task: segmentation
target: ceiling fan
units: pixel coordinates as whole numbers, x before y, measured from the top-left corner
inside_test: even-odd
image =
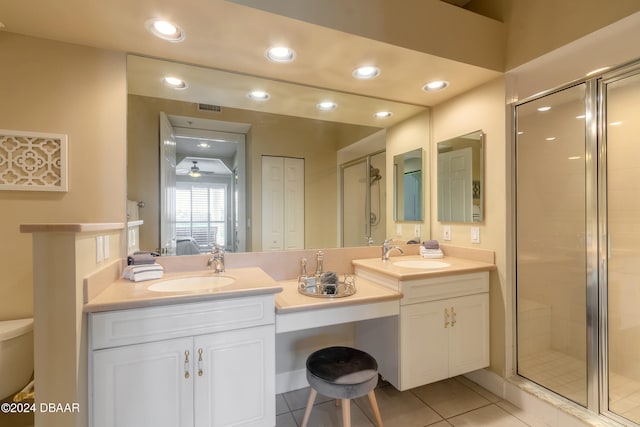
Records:
[[[202,175],[213,175],[214,173],[215,172],[204,171],[200,170],[200,169],[197,165],[198,161],[194,160],[192,161],[193,165],[189,168],[188,175],[195,178],[199,177]]]

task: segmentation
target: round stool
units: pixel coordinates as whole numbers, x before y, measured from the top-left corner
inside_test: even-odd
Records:
[[[360,350],[348,347],[328,347],[314,352],[307,358],[306,365],[307,369],[306,375],[311,388],[301,427],[306,427],[317,393],[340,400],[342,407],[343,427],[350,427],[350,399],[368,395],[376,420],[377,427],[383,427],[381,418],[374,391],[378,381],[377,362],[371,355]]]

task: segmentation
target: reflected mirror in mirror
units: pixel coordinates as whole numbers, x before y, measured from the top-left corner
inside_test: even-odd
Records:
[[[384,129],[406,126],[407,119],[424,113],[426,109],[422,107],[260,78],[201,67],[130,55],[127,61],[128,109],[128,164],[127,191],[130,206],[142,206],[129,219],[140,219],[138,245],[140,250],[158,250],[167,246],[159,231],[163,229],[161,210],[163,205],[161,198],[174,183],[161,184],[159,166],[159,119],[161,111],[169,117],[176,137],[176,169],[182,172],[175,185],[199,184],[190,188],[190,199],[208,181],[208,198],[227,188],[213,220],[194,220],[195,206],[176,215],[167,211],[164,216],[177,222],[186,221],[179,229],[197,241],[186,241],[189,253],[210,251],[208,245],[213,242],[225,247],[227,251],[263,251],[263,214],[266,208],[263,196],[262,155],[306,159],[304,170],[304,225],[304,248],[328,248],[340,246],[338,215],[339,206],[337,152],[369,138]],[[176,90],[162,83],[162,75],[178,75],[189,83],[187,88]],[[337,100],[338,109],[322,112],[315,108],[319,97]],[[260,87],[271,94],[267,101],[253,101],[247,97],[249,89]],[[232,172],[224,177],[209,169],[213,158]],[[234,147],[240,147],[231,136],[240,134],[244,138],[246,150],[242,156]],[[393,116],[383,120],[373,116],[376,110],[393,111]],[[223,148],[231,148],[228,153],[214,151]]]
[[[483,221],[483,153],[484,133],[481,130],[437,143],[437,151],[438,170],[437,174],[438,222],[459,222],[463,223],[478,222]]]
[[[394,156],[394,219],[397,221],[423,221],[423,172],[422,149],[420,148]]]

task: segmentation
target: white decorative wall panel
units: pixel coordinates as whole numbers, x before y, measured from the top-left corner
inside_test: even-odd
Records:
[[[67,135],[5,130],[0,129],[0,190],[37,191],[59,191],[64,192],[68,191],[67,172]]]

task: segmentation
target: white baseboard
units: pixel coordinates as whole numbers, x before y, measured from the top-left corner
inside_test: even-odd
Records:
[[[280,394],[286,392],[304,388],[310,386],[306,378],[306,368],[293,371],[289,371],[281,373],[276,374],[276,394]]]

